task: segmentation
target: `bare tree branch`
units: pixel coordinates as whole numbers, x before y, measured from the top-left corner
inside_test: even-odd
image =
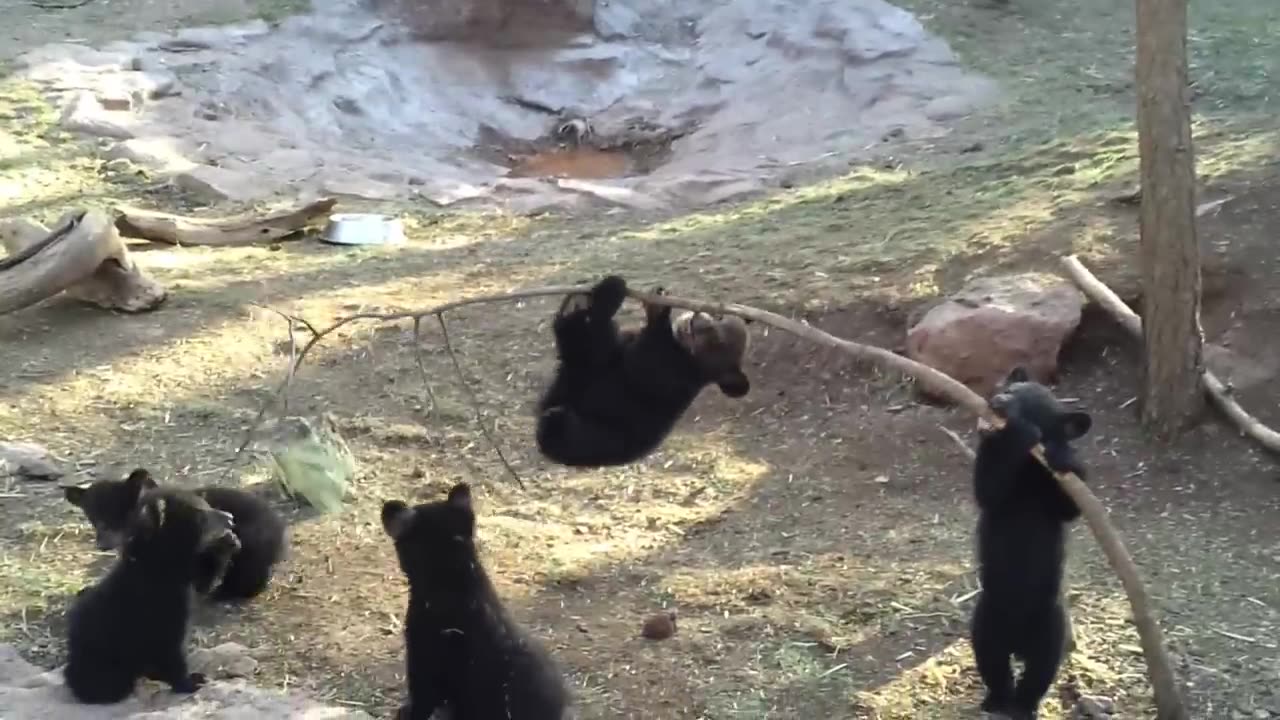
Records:
[[[1280,454],[1280,432],[1270,429],[1240,406],[1221,379],[1205,367],[1201,373],[1201,382],[1206,392],[1223,413],[1236,424],[1240,431],[1257,442],[1270,452]],[[1135,338],[1141,339],[1143,331],[1142,319],[1110,289],[1095,276],[1074,255],[1063,259],[1064,266],[1074,282],[1086,295],[1110,314]]]
[[[735,303],[713,303],[665,295],[655,295],[629,290],[628,295],[645,303],[710,313],[735,315],[770,326],[823,346],[835,348],[857,360],[894,370],[911,377],[932,395],[946,398],[963,407],[995,428],[1003,427],[1003,421],[992,413],[985,400],[963,384],[937,370],[882,348],[852,342],[775,313]],[[1137,568],[1109,517],[1106,509],[1078,477],[1071,473],[1055,474],[1058,482],[1079,507],[1108,562],[1119,578],[1128,598],[1147,664],[1148,676],[1153,688],[1174,687],[1172,667],[1159,625],[1154,618],[1150,600]],[[335,330],[358,321],[388,322],[436,315],[468,305],[513,301],[528,298],[590,292],[590,286],[552,286],[462,299],[423,309],[389,313],[361,313],[342,318],[317,333],[303,348],[294,362],[295,372],[315,345]],[[1043,447],[1038,445],[1031,454],[1048,469]],[[287,392],[289,384],[282,384],[277,393],[277,400]],[[256,429],[257,421],[246,433],[245,446]]]
[[[426,392],[429,405],[425,413],[428,416],[435,412],[437,405],[435,395],[430,380],[429,374],[426,369],[422,351],[421,332],[421,317],[414,318],[413,329],[414,359]]]
[[[976,452],[954,431],[944,426],[939,426],[940,431],[952,439],[959,448],[967,457],[970,461],[976,459]]]
[[[446,322],[442,311],[435,315],[439,324],[445,346],[448,352],[459,380],[463,387],[469,394],[477,425],[482,433],[496,452],[507,470],[518,486],[523,490],[524,486],[521,479],[505,456],[500,446],[488,429],[483,420],[479,399],[474,390],[467,381],[455,352],[450,342]]]

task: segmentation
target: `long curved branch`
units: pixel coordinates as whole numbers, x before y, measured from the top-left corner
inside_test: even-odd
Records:
[[[1201,381],[1208,395],[1225,415],[1235,423],[1242,433],[1253,439],[1270,452],[1280,454],[1280,433],[1270,428],[1247,412],[1235,399],[1227,385],[1206,367],[1201,374]],[[1068,273],[1084,294],[1104,309],[1126,329],[1130,335],[1141,341],[1143,334],[1142,320],[1122,299],[1086,268],[1076,256],[1068,256],[1062,260]]]
[[[628,295],[645,303],[703,312],[734,315],[770,326],[823,346],[834,348],[856,359],[894,370],[912,377],[933,395],[947,398],[998,429],[1004,422],[992,413],[985,400],[966,386],[942,372],[885,349],[839,338],[809,325],[771,312],[735,303],[714,303],[666,295],[657,295],[629,290]],[[1079,507],[1110,565],[1119,578],[1129,601],[1147,665],[1148,675],[1159,707],[1183,708],[1183,704],[1160,628],[1154,617],[1150,599],[1134,562],[1102,504],[1075,474],[1055,473],[1058,482]],[[408,319],[417,320],[469,305],[513,301],[527,298],[590,292],[590,286],[553,286],[505,293],[484,295],[453,301],[425,309],[388,313],[361,313],[342,318],[314,334],[294,360],[293,369],[277,392],[277,402],[286,395],[289,382],[308,354],[322,339],[339,328],[358,321],[388,322]],[[258,424],[269,407],[265,405],[249,429],[240,450],[247,446]],[[1047,468],[1043,447],[1038,445],[1031,453]],[[1176,717],[1186,718],[1185,709]]]

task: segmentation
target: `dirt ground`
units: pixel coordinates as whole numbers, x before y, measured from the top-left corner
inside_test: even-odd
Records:
[[[450,334],[470,384],[528,490],[516,490],[480,434],[437,331],[426,330],[425,360],[440,405],[428,416],[407,325],[357,325],[326,343],[292,386],[293,412],[333,412],[360,460],[359,500],[346,514],[318,519],[293,510],[293,554],[266,595],[243,609],[202,608],[195,642],[243,641],[261,663],[258,683],[294,687],[389,718],[402,696],[403,583],[376,516],[382,500],[434,498],[460,479],[476,484],[484,558],[513,610],[566,664],[582,718],[974,718],[980,693],[964,631],[974,587],[967,461],[938,428],[969,432],[971,417],[916,402],[909,385],[777,333],[757,333],[750,396],[734,402],[708,390],[664,449],[642,464],[612,471],[571,472],[541,462],[532,446],[530,406],[551,368],[550,300],[467,308],[450,315]],[[251,301],[323,322],[359,310],[417,307],[484,292],[588,280],[610,271],[684,295],[738,301],[800,316],[839,336],[895,348],[912,316],[977,272],[1054,268],[1059,254],[1076,252],[1123,294],[1132,296],[1136,208],[1111,201],[1136,182],[1136,147],[1131,128],[1131,8],[1103,1],[1012,0],[1008,7],[916,0],[905,4],[979,69],[998,75],[1012,93],[1007,107],[969,122],[933,145],[886,144],[883,161],[758,200],[670,218],[447,215],[404,206],[411,242],[402,248],[342,250],[306,240],[270,248],[147,250],[137,256],[173,293],[157,313],[116,317],[58,300],[0,319],[0,437],[41,442],[88,474],[117,475],[141,464],[184,484],[265,480],[262,469],[230,464],[245,427],[280,379],[288,347],[283,322]],[[1213,415],[1174,448],[1148,442],[1134,419],[1137,349],[1109,320],[1090,314],[1064,354],[1060,392],[1096,415],[1085,449],[1094,490],[1108,507],[1150,586],[1196,718],[1280,719],[1280,468]],[[1266,366],[1280,356],[1280,274],[1274,238],[1280,223],[1280,139],[1273,82],[1280,74],[1280,6],[1243,0],[1193,7],[1193,54],[1202,199],[1233,198],[1201,221],[1206,267],[1205,327],[1209,337]],[[0,490],[0,635],[48,666],[60,661],[66,599],[104,567],[88,528],[52,487],[26,483]],[[106,173],[93,149],[50,129],[53,111],[10,82],[0,94],[9,151],[0,143],[0,198],[4,214],[50,218],[75,205],[128,201],[179,211],[190,203],[143,176]],[[1154,717],[1140,653],[1122,591],[1084,528],[1075,529],[1068,580],[1078,642],[1059,683],[1116,699],[1122,718]],[[22,4],[7,48],[56,38],[30,24],[100,41],[136,28],[212,19],[201,6],[100,0],[80,10],[44,11]],[[1273,379],[1241,392],[1243,404],[1271,426],[1280,425],[1280,384]],[[638,637],[643,617],[669,607],[679,611],[678,635],[658,644]],[[279,12],[247,1],[244,14]],[[1055,699],[1042,716],[1064,717]]]

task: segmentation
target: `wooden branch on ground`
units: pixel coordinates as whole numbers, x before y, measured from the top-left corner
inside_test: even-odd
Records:
[[[10,313],[30,306],[64,291],[74,298],[106,309],[132,313],[153,310],[167,298],[167,290],[135,265],[109,216],[100,211],[90,210],[67,213],[52,231],[29,219],[13,219],[0,222],[0,242],[10,254],[0,259],[0,314]]]
[[[994,427],[1003,427],[1003,420],[992,413],[986,401],[966,386],[937,370],[885,349],[841,339],[804,323],[774,313],[735,303],[712,303],[666,295],[654,295],[629,290],[628,295],[644,303],[718,314],[731,314],[776,328],[820,345],[837,349],[857,360],[864,361],[911,376],[932,395],[952,400]],[[1110,565],[1119,578],[1129,601],[1158,705],[1181,705],[1180,697],[1164,697],[1171,687],[1177,693],[1174,673],[1161,630],[1154,617],[1150,600],[1137,568],[1102,504],[1076,475],[1055,474],[1058,481],[1080,509]],[[337,329],[357,321],[389,322],[410,319],[415,321],[469,305],[589,292],[591,286],[554,286],[507,293],[485,295],[451,302],[420,310],[385,313],[361,313],[342,318],[316,333],[297,356],[287,378],[292,379],[310,351],[325,337]],[[283,400],[288,390],[287,381],[278,388],[275,400],[262,408],[237,452],[237,457],[248,444],[269,407]],[[1036,460],[1048,467],[1042,445],[1031,451]]]
[[[1242,408],[1223,382],[1208,369],[1204,368],[1201,374],[1201,381],[1205,391],[1224,414],[1235,423],[1242,433],[1253,439],[1270,452],[1280,454],[1280,433],[1269,428]],[[1128,305],[1094,275],[1074,255],[1063,259],[1067,272],[1084,294],[1104,309],[1114,318],[1135,338],[1141,340],[1143,331],[1142,320]]]
[[[308,203],[304,206],[263,216],[243,215],[215,218],[195,218],[123,206],[117,207],[116,225],[122,235],[180,246],[236,246],[271,243],[301,231],[318,220],[327,217],[336,205],[336,199],[326,198]]]

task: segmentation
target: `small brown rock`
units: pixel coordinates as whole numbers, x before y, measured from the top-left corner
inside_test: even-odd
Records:
[[[676,631],[676,619],[677,615],[675,611],[657,613],[647,618],[643,624],[641,634],[643,638],[654,640],[664,640],[673,636]]]
[[[1097,696],[1081,695],[1077,700],[1072,712],[1072,720],[1107,720],[1113,716],[1115,708],[1114,701],[1104,696]]]

